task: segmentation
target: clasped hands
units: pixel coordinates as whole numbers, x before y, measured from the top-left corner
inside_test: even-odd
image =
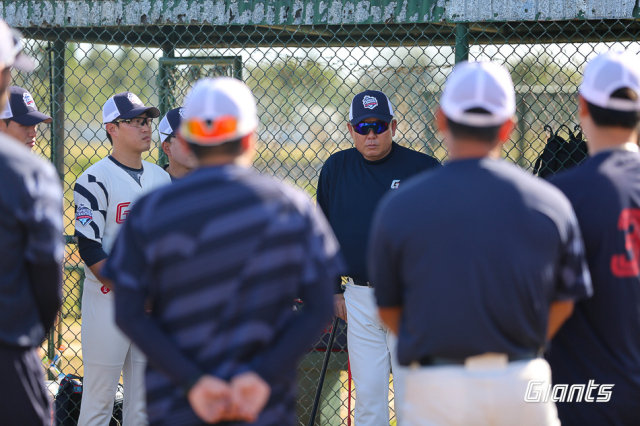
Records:
[[[205,422],[213,424],[224,421],[242,421],[250,423],[255,422],[268,400],[271,392],[270,386],[256,373],[249,371],[233,377],[230,382],[208,375],[201,377],[188,393],[188,399],[196,415]]]

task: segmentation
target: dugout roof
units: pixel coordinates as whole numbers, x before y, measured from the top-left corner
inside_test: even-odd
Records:
[[[27,37],[53,41],[81,35],[83,40],[101,43],[137,46],[214,47],[220,43],[228,47],[283,46],[292,43],[299,47],[354,46],[366,40],[374,46],[393,46],[406,43],[407,37],[415,36],[417,45],[453,44],[456,23],[470,23],[469,35],[475,43],[541,43],[558,42],[621,41],[628,37],[640,16],[639,0],[373,0],[369,1],[323,0],[304,1],[300,0],[156,0],[84,1],[59,0],[55,1],[0,1],[0,14],[9,24],[22,30]],[[237,31],[219,31],[221,27],[237,27]],[[513,22],[513,25],[493,25],[499,22]],[[627,31],[615,32],[618,25]]]

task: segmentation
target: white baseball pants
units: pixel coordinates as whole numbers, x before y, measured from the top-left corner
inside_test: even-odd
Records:
[[[393,372],[394,404],[398,426],[402,426],[399,408],[403,399],[404,382],[403,377],[406,372],[406,368],[401,368],[397,362],[396,351],[396,336],[381,324],[377,311],[377,307],[373,288],[351,284],[347,284],[344,295],[347,309],[348,329],[347,337],[350,366],[356,390],[355,409],[355,426],[389,426],[389,382],[390,368]]]
[[[554,402],[525,402],[527,387],[530,380],[544,381],[548,386],[551,382],[551,370],[545,359],[530,360],[512,362],[505,365],[474,368],[463,366],[434,366],[422,367],[418,365],[410,367],[406,376],[406,397],[402,407],[404,426],[514,426],[561,426]]]
[[[123,426],[146,426],[148,422],[146,412],[144,378],[146,359],[142,352],[116,327],[114,316],[115,312],[113,293],[103,294],[100,289],[102,285],[86,280],[82,297],[82,345],[84,368],[82,403],[78,426],[108,426],[111,418],[118,383],[122,371],[124,392],[123,411]]]

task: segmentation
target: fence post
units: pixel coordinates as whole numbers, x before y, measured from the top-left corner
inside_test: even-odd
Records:
[[[517,112],[517,125],[519,134],[517,143],[518,155],[516,162],[521,168],[526,168],[528,164],[525,155],[527,143],[525,136],[528,128],[527,126],[526,117],[528,108],[526,102],[526,95],[521,93],[516,92]]]
[[[52,66],[50,70],[51,104],[50,108],[52,115],[51,138],[52,142],[51,151],[51,160],[55,167],[61,179],[64,179],[64,148],[65,126],[64,127],[65,113],[64,109],[65,99],[64,89],[65,81],[65,62],[66,42],[63,40],[55,40],[51,49],[52,61]]]
[[[160,63],[158,75],[159,81],[159,93],[160,103],[159,107],[161,114],[159,119],[161,120],[164,115],[170,110],[172,105],[171,98],[171,91],[169,87],[169,73],[166,66]],[[172,45],[165,45],[162,47],[163,57],[172,58],[176,55]],[[162,149],[162,145],[160,142],[158,146],[159,154],[159,163],[162,167],[168,163],[168,159]]]
[[[469,31],[468,24],[464,23],[456,24],[455,31],[455,62],[456,64],[463,61],[468,60],[469,54]]]
[[[51,160],[56,169],[61,180],[64,181],[64,162],[65,114],[64,106],[65,102],[64,86],[65,84],[65,64],[66,42],[59,39],[54,41],[50,53],[51,64],[49,72],[51,96],[51,100],[50,109],[52,117],[51,134]],[[59,312],[57,326],[52,328],[49,333],[47,349],[47,356],[50,363],[54,360],[56,353],[56,343],[55,332],[57,328],[60,334],[59,326],[62,319]],[[56,380],[55,375],[50,371],[48,371],[48,380]]]

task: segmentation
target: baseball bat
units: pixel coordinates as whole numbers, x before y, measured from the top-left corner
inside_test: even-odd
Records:
[[[317,390],[315,395],[314,402],[311,413],[309,426],[313,426],[314,425],[318,407],[320,401],[324,380],[328,366],[338,326],[339,321],[340,317],[336,316],[333,323],[332,329],[329,340],[326,350]]]

